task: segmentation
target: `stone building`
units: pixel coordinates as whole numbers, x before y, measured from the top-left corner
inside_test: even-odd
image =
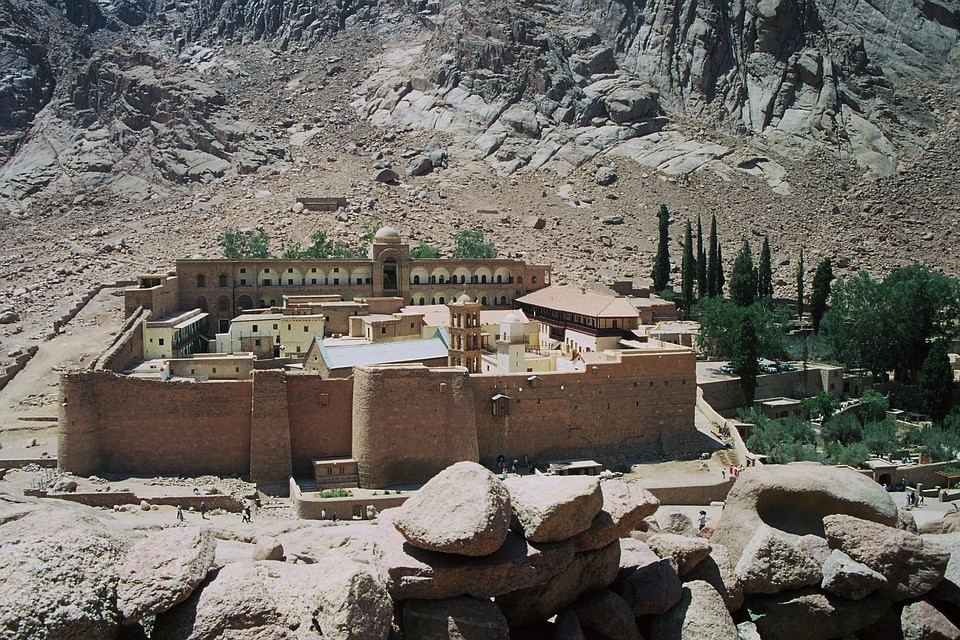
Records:
[[[484,307],[512,307],[515,299],[550,284],[550,266],[530,265],[516,259],[415,259],[410,257],[410,248],[393,228],[385,227],[376,233],[368,259],[291,260],[274,258],[262,260],[193,259],[177,260],[175,276],[156,275],[140,276],[137,286],[127,290],[126,309],[129,316],[139,307],[153,310],[155,317],[169,312],[157,313],[157,307],[164,305],[172,310],[198,308],[210,314],[208,336],[226,332],[231,319],[249,309],[281,306],[284,296],[336,294],[346,301],[358,298],[400,297],[408,305],[447,304],[465,291]]]

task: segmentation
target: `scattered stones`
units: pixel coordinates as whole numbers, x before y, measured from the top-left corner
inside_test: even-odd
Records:
[[[743,552],[735,568],[735,572],[741,583],[744,593],[765,593],[770,594],[816,584],[821,581],[822,576],[819,564],[812,558],[800,550],[793,541],[784,534],[765,525],[761,525]]]
[[[496,605],[492,601],[469,598],[457,598],[444,600],[409,600],[403,606],[403,621],[404,637],[414,638],[418,640],[472,640],[476,639],[509,640],[510,635],[506,620]]]
[[[75,493],[79,485],[76,481],[71,478],[60,478],[53,486],[51,490],[55,493]]]
[[[620,215],[608,215],[606,216],[601,216],[599,221],[603,224],[610,225],[619,225],[624,223],[624,216]]]
[[[373,176],[373,180],[380,183],[393,184],[399,182],[399,175],[391,169],[384,168],[377,171]]]
[[[430,173],[433,169],[434,165],[429,156],[421,155],[412,159],[407,169],[407,175],[412,176],[422,176]]]
[[[856,561],[883,575],[887,582],[881,589],[881,593],[894,600],[919,597],[932,589],[942,580],[951,555],[932,541],[925,541],[919,535],[843,514],[824,516],[823,521],[827,539],[831,549],[839,549]]]
[[[10,310],[0,312],[0,324],[11,324],[16,323],[22,321],[19,315],[16,311]]]
[[[833,550],[822,568],[823,576],[821,588],[829,593],[853,600],[860,600],[872,593],[885,584],[885,578],[865,565],[855,561],[839,550]]]
[[[546,226],[546,221],[544,218],[536,216],[528,216],[523,219],[523,226],[527,228],[538,230],[543,230]]]
[[[472,462],[459,462],[449,467],[431,479],[398,510],[394,518],[394,526],[413,545],[427,550],[471,556],[486,556],[499,549],[506,537],[510,527],[511,509],[510,495],[500,480],[483,466]],[[446,514],[441,519],[437,513]]]
[[[120,581],[117,587],[117,603],[125,623],[137,622],[147,616],[156,615],[187,599],[193,591],[203,580],[212,566],[216,552],[216,544],[208,530],[196,528],[171,528],[150,535],[131,546],[120,568]]]
[[[617,172],[611,167],[600,167],[595,174],[595,182],[601,186],[609,186],[616,182],[618,178]]]
[[[506,485],[510,493],[513,514],[528,541],[539,543],[554,542],[568,539],[590,528],[593,518],[602,510],[603,498],[598,478],[586,476],[538,476],[534,477],[507,479]]]

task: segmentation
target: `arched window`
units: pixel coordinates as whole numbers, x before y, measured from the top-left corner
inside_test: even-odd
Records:
[[[413,280],[415,285],[416,284],[420,284],[420,276],[418,275],[414,275]]]
[[[429,279],[430,284],[434,284],[438,281],[437,280],[436,276],[431,275]]]
[[[201,296],[196,299],[196,308],[198,308],[205,313],[207,310],[207,301],[205,297]]]
[[[196,284],[197,288],[204,288],[205,286],[205,276],[202,274],[198,274],[196,277]]]
[[[532,284],[536,284],[537,282],[537,276],[532,276],[531,278],[531,282]]]
[[[228,280],[227,275],[223,274],[221,274],[218,279],[219,283],[219,287],[223,288],[228,286]]]
[[[237,302],[238,312],[241,312],[246,309],[253,307],[253,302],[250,296],[245,295],[238,297]]]
[[[445,284],[445,278],[442,274],[438,279],[437,281],[441,284]]]
[[[482,275],[480,279],[481,283],[486,283],[487,281],[487,277],[486,275]]]
[[[425,306],[425,298],[423,297],[422,296],[419,300],[419,305],[423,306],[424,304]]]
[[[431,299],[431,305],[435,305],[436,303],[436,299],[437,298],[433,297]]]
[[[439,304],[445,304],[445,297],[441,296],[439,299]]]
[[[497,275],[496,278],[496,282],[497,284],[501,284],[503,282],[502,275]]]
[[[523,277],[521,276],[517,276],[517,284],[523,284]]]
[[[472,276],[471,277],[471,283],[478,283],[478,280],[479,282],[478,276],[474,275]]]
[[[227,314],[229,311],[229,301],[227,297],[223,296],[218,299],[218,310],[220,314]]]
[[[485,296],[484,295],[481,299],[481,305],[487,305],[487,297]]]
[[[500,300],[500,304],[502,305],[506,305],[507,304],[507,300],[506,296],[502,296]]]

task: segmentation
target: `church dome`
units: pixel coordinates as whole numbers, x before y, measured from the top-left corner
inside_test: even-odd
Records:
[[[400,237],[397,231],[391,227],[383,227],[376,232],[375,237],[375,242],[382,244],[399,244],[401,241]]]
[[[521,323],[525,322],[523,318],[518,314],[515,311],[508,314],[502,321],[506,323]]]
[[[458,298],[457,299],[457,303],[472,303],[474,302],[472,298],[465,292]]]

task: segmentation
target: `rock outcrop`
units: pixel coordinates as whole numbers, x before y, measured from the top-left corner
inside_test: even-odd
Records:
[[[556,477],[540,477],[511,479],[506,482],[510,495],[513,514],[525,537],[532,542],[542,543],[566,540],[589,529],[603,506],[604,498],[597,478],[588,476]]]

